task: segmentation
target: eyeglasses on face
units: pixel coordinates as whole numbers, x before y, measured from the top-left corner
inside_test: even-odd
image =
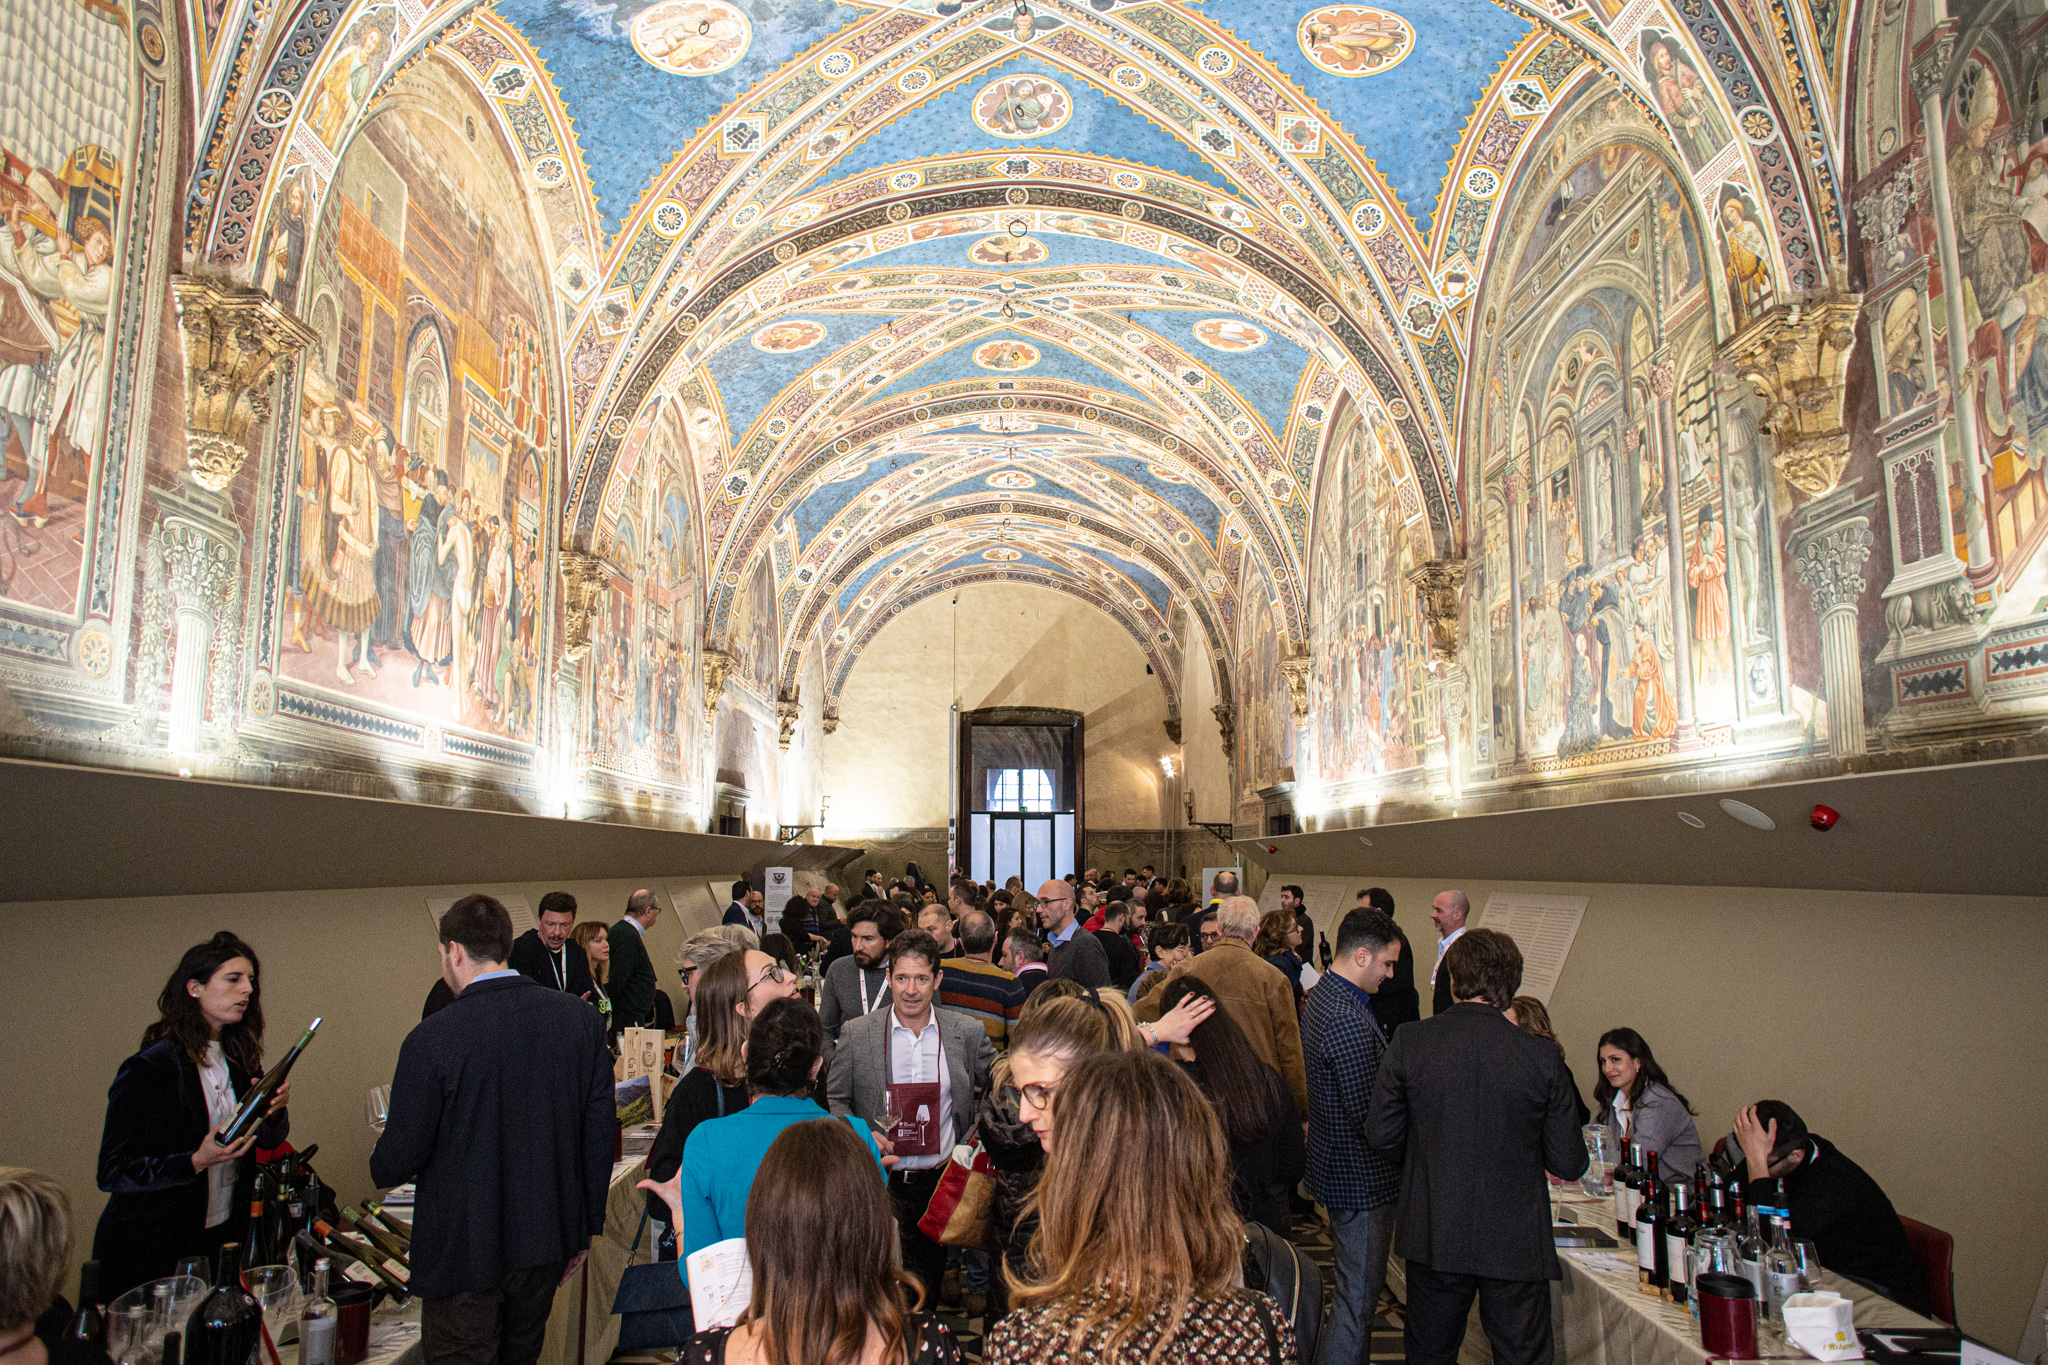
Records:
[[[1049,1107],[1058,1089],[1058,1083],[1035,1083],[1019,1087],[1018,1092],[1021,1099],[1036,1109],[1043,1110]]]
[[[778,984],[786,983],[792,978],[786,968],[778,962],[769,964],[748,986],[749,992],[760,985],[771,981]]]

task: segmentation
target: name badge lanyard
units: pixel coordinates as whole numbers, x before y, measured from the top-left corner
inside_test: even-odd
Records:
[[[550,963],[558,982],[558,989],[565,993],[567,989],[565,964],[566,954],[566,947],[549,953]]]
[[[889,987],[886,977],[881,984],[880,992],[870,1004],[869,990],[864,969],[860,968],[857,962],[856,972],[861,998],[863,1016],[878,1007],[888,995]]]

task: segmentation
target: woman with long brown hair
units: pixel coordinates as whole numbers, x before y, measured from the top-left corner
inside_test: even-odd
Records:
[[[1101,1053],[1078,1061],[1067,1071],[1057,1095],[1058,1135],[1031,1203],[1040,1223],[1031,1243],[1029,1276],[1006,1270],[1014,1311],[989,1333],[982,1356],[987,1365],[1016,1365],[1058,1358],[1076,1365],[1214,1365],[1252,1360],[1287,1365],[1297,1358],[1291,1326],[1265,1295],[1241,1287],[1244,1227],[1229,1198],[1227,1143],[1211,1105],[1185,1073],[1150,1051]]]
[[[763,1157],[746,1204],[745,1237],[753,1284],[750,1303],[734,1327],[699,1333],[683,1350],[679,1365],[958,1365],[958,1344],[935,1313],[918,1312],[923,1294],[916,1280],[898,1267],[898,1228],[871,1149],[840,1119],[820,1118],[794,1123],[780,1132]]]
[[[110,1089],[98,1165],[98,1187],[111,1195],[98,1223],[92,1258],[101,1264],[101,1289],[108,1300],[139,1284],[169,1275],[181,1257],[214,1254],[226,1242],[238,1240],[246,1227],[254,1164],[244,1160],[253,1147],[278,1148],[287,1137],[289,1084],[280,1085],[255,1131],[224,1148],[213,1137],[262,1073],[264,1031],[256,954],[232,932],[223,931],[186,951],[158,998],[160,1017],[143,1032],[140,1051],[123,1062]]]
[[[1170,1053],[1210,1101],[1223,1128],[1231,1159],[1233,1201],[1241,1218],[1261,1223],[1286,1237],[1292,1230],[1288,1196],[1307,1170],[1302,1118],[1282,1077],[1274,1067],[1260,1059],[1244,1031],[1227,1010],[1215,1007],[1214,991],[1197,975],[1184,975],[1162,988],[1161,1004],[1170,1008],[1191,997],[1209,999],[1214,1011],[1194,1029],[1188,1043],[1172,1045]]]

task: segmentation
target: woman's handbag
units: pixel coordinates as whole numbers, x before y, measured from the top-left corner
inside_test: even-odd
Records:
[[[950,1247],[983,1247],[987,1242],[996,1184],[995,1169],[975,1131],[969,1133],[967,1142],[955,1147],[947,1162],[927,1208],[918,1225],[920,1230],[935,1242]]]
[[[688,1342],[696,1331],[687,1282],[682,1278],[680,1262],[658,1262],[625,1267],[610,1311],[622,1319],[617,1350],[625,1352],[680,1346]],[[645,1211],[629,1255],[636,1254],[649,1219]]]

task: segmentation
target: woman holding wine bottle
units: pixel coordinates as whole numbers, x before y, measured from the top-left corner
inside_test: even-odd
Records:
[[[110,1089],[98,1165],[98,1187],[111,1196],[99,1221],[92,1253],[102,1268],[102,1291],[109,1300],[137,1285],[171,1274],[179,1259],[213,1255],[223,1243],[240,1240],[247,1222],[254,1163],[244,1160],[253,1147],[278,1148],[288,1133],[289,1082],[277,1085],[260,1124],[225,1147],[215,1137],[262,1075],[263,1025],[257,955],[235,935],[225,930],[185,952],[158,999],[160,1018],[145,1030],[139,1051],[123,1062]]]
[[[1659,1155],[1659,1180],[1690,1179],[1703,1154],[1689,1101],[1672,1084],[1647,1042],[1634,1028],[1611,1029],[1600,1038],[1597,1055],[1602,1077],[1594,1089],[1598,1118],[1622,1144],[1636,1142]]]

